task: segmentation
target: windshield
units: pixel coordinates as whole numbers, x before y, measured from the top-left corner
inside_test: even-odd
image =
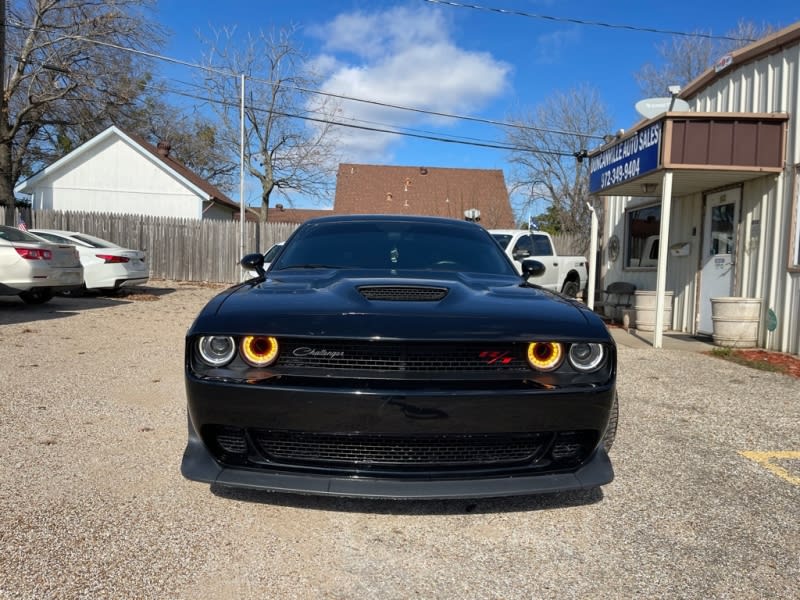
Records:
[[[283,243],[279,243],[272,246],[264,255],[264,263],[271,263],[277,256],[283,247]]]
[[[99,248],[115,248],[119,246],[108,241],[88,234],[77,233],[70,236],[74,239],[92,247]]]
[[[492,234],[492,236],[497,242],[505,251],[509,243],[513,236],[509,234]]]
[[[0,238],[9,242],[22,242],[41,243],[45,240],[41,238],[16,228],[7,226],[0,226]]]
[[[273,270],[296,268],[351,268],[399,270],[439,270],[493,274],[516,274],[515,270],[485,230],[478,228],[468,228],[442,223],[397,220],[373,221],[366,221],[310,223],[298,230],[274,264]]]

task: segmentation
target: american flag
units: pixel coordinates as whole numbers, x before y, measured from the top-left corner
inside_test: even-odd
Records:
[[[23,218],[21,217],[20,216],[18,227],[18,229],[23,231],[27,231],[27,227],[25,222]]]

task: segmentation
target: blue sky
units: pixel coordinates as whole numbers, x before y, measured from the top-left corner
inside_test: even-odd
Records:
[[[200,62],[204,49],[199,35],[210,35],[213,28],[234,27],[241,35],[296,25],[295,41],[323,75],[322,90],[431,111],[502,121],[538,106],[554,91],[565,91],[587,83],[597,88],[617,128],[629,128],[638,118],[633,106],[641,97],[634,75],[644,63],[658,61],[656,45],[670,39],[668,35],[586,25],[437,4],[420,0],[393,1],[371,0],[243,0],[213,1],[159,0],[158,18],[173,33],[163,55],[190,62]],[[738,0],[704,2],[672,0],[656,11],[654,3],[641,1],[462,0],[466,4],[555,17],[665,30],[700,31],[721,35],[733,29],[740,19],[780,28],[800,20],[800,3],[785,1],[757,2]],[[503,169],[508,180],[511,176],[507,152],[379,134],[367,134],[345,131],[342,162],[423,166]],[[354,118],[452,136],[460,136],[503,142],[495,129],[488,126],[399,111],[378,110],[372,105],[346,107]],[[175,79],[190,81],[189,69],[165,65],[164,72]],[[257,197],[257,190],[248,185],[247,198]],[[294,206],[316,206],[297,198]]]

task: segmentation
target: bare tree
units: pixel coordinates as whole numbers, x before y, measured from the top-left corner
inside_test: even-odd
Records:
[[[146,17],[152,0],[20,0],[2,1],[0,5],[3,20],[1,46],[4,51],[0,66],[4,79],[3,95],[0,100],[0,203],[13,207],[13,189],[20,177],[41,166],[47,157],[72,144],[71,140],[108,119],[122,107],[128,106],[141,92],[143,83],[147,78],[147,60],[122,48],[156,49],[163,39],[161,28]]]
[[[570,90],[551,94],[545,103],[527,114],[508,119],[518,127],[508,129],[506,135],[507,142],[521,149],[512,153],[510,160],[514,167],[512,188],[526,196],[520,209],[526,214],[538,199],[545,198],[550,204],[546,212],[557,225],[556,229],[568,233],[588,233],[591,215],[587,205],[589,198],[589,165],[587,160],[582,160],[586,150],[597,144],[597,139],[611,131],[611,118],[596,89],[587,84]]]
[[[213,40],[205,40],[209,48],[206,58],[209,69],[204,80],[208,91],[216,101],[211,104],[221,120],[224,139],[232,153],[239,154],[240,75],[245,75],[245,131],[244,157],[247,172],[261,183],[261,221],[267,221],[272,193],[282,194],[291,205],[293,194],[328,200],[332,191],[337,162],[336,141],[332,131],[331,118],[338,108],[327,98],[310,92],[318,83],[317,78],[292,40],[293,29],[244,36],[235,35],[233,30],[217,31]]]
[[[165,94],[151,93],[140,101],[136,110],[130,111],[118,120],[117,124],[130,131],[137,133],[154,145],[164,140],[170,144],[170,156],[178,160],[199,176],[209,181],[227,193],[232,193],[238,184],[238,161],[232,159],[227,145],[223,143],[218,124],[199,111],[186,111],[164,102]]]
[[[698,32],[699,36],[675,36],[655,46],[661,64],[645,63],[634,76],[644,97],[660,97],[668,94],[668,86],[675,85],[685,86],[708,69],[722,56],[770,33],[775,29],[771,26],[764,24],[760,26],[740,19],[735,29],[727,33],[724,37],[732,39],[714,39],[707,37],[711,32]]]

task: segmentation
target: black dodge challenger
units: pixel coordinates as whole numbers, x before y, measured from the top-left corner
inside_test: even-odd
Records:
[[[604,323],[581,303],[535,286],[535,279],[546,267],[535,260],[526,260],[522,277],[487,231],[471,222],[427,217],[369,215],[326,217],[308,221],[297,229],[265,273],[260,253],[243,257],[242,265],[260,276],[223,291],[205,306],[186,335],[185,362],[189,431],[181,471],[188,479],[228,486],[325,495],[392,498],[457,498],[506,496],[598,487],[614,479],[608,454],[617,425],[616,347]]]

